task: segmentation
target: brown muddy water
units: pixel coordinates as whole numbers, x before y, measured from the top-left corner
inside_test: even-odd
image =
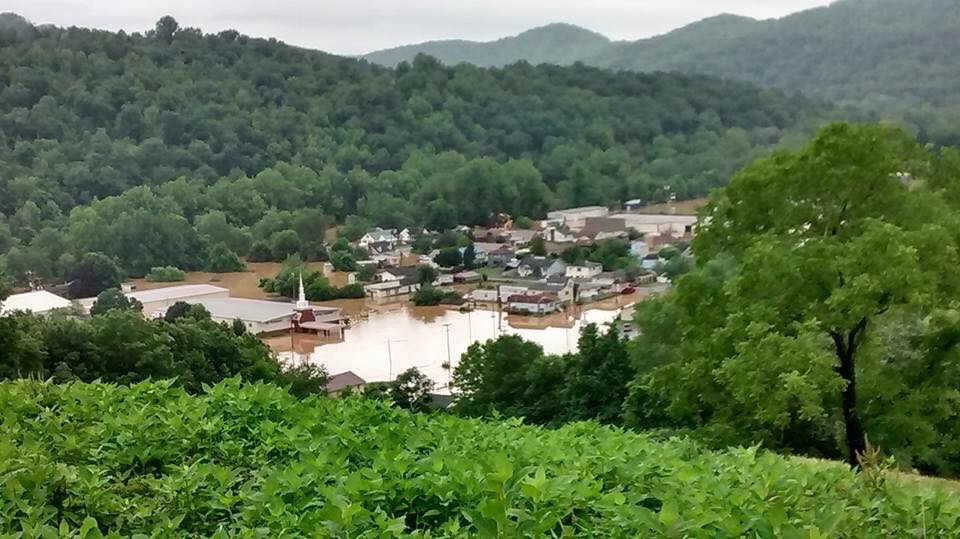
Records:
[[[636,295],[617,297],[585,307],[568,307],[565,312],[543,317],[519,316],[479,309],[468,313],[445,307],[415,307],[406,300],[384,303],[361,299],[324,302],[315,304],[340,307],[351,322],[341,342],[310,335],[280,335],[264,338],[265,342],[286,362],[309,362],[324,365],[331,375],[351,370],[368,382],[390,380],[414,366],[435,381],[439,392],[446,392],[451,373],[470,344],[506,335],[517,335],[541,345],[547,354],[562,354],[576,351],[580,328],[589,323],[606,324],[615,320],[623,308],[632,308],[635,303],[653,291],[641,288]],[[184,284],[210,284],[229,289],[232,297],[259,299],[268,297],[258,286],[260,278],[274,277],[280,269],[280,263],[248,263],[248,272],[215,274],[202,272],[188,272],[186,281],[178,283],[149,283],[142,279],[132,281],[140,291]],[[333,285],[342,286],[347,281],[344,273],[332,273],[327,276]],[[323,263],[310,263],[310,267],[321,271]],[[468,288],[458,287],[458,291],[466,293]],[[443,368],[449,359],[450,370]]]
[[[615,298],[587,309],[569,308],[566,312],[544,317],[517,316],[490,310],[466,312],[440,307],[417,307],[404,303],[367,306],[367,315],[353,320],[342,342],[324,341],[312,336],[278,336],[266,340],[283,361],[296,363],[307,362],[323,365],[331,375],[351,370],[368,382],[391,380],[407,369],[415,367],[433,380],[439,392],[447,392],[452,371],[458,365],[460,357],[473,342],[482,342],[503,335],[516,335],[540,345],[547,354],[563,354],[576,351],[580,329],[588,323],[603,325],[616,320],[623,308],[631,308],[643,293],[623,298]]]

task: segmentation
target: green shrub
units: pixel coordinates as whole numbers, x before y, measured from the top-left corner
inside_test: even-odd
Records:
[[[298,398],[275,386],[227,380],[194,397],[164,381],[128,386],[74,383],[61,385],[25,380],[0,385],[0,474],[6,487],[0,493],[0,531],[13,536],[96,537],[113,531],[124,536],[183,537],[791,537],[957,537],[960,498],[923,482],[878,481],[854,474],[842,465],[783,457],[751,448],[708,453],[686,439],[657,440],[584,422],[557,429],[521,426],[518,422],[484,422],[445,415],[412,414],[372,399]]]
[[[146,280],[149,282],[175,282],[184,281],[186,278],[186,273],[178,268],[171,266],[152,267],[150,271],[146,276]]]

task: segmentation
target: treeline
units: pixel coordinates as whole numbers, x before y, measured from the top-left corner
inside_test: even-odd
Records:
[[[227,378],[239,377],[248,382],[270,382],[289,389],[296,395],[325,394],[327,375],[324,369],[310,365],[283,366],[259,338],[246,332],[242,322],[231,325],[215,323],[203,307],[179,303],[172,306],[164,319],[152,320],[143,318],[139,305],[131,304],[119,291],[109,290],[99,295],[89,319],[82,319],[66,313],[45,317],[22,313],[14,313],[0,317],[0,380],[23,378],[50,379],[59,383],[73,381],[100,381],[127,385],[146,380],[173,379],[175,384],[193,393]]]
[[[323,230],[352,218],[360,223],[396,227],[418,224],[434,229],[484,222],[496,211],[536,217],[552,207],[610,203],[637,197],[652,200],[699,195],[725,182],[736,169],[775,145],[790,143],[817,123],[819,105],[729,81],[687,75],[615,73],[591,68],[518,65],[503,69],[443,66],[426,57],[393,70],[226,31],[210,36],[165,18],[144,35],[34,26],[8,13],[0,23],[0,158],[0,251],[16,280],[58,280],[87,251],[111,256],[131,276],[142,276],[158,265],[188,270],[223,267],[221,245],[240,257],[282,260],[294,251],[309,259],[323,258]]]
[[[697,267],[677,280],[668,295],[639,304],[634,318],[640,336],[619,346],[614,332],[598,338],[588,329],[579,354],[567,357],[546,357],[538,347],[509,336],[470,349],[453,376],[463,394],[455,407],[464,413],[488,415],[496,411],[545,424],[588,418],[644,430],[691,435],[714,446],[759,445],[784,452],[847,460],[852,466],[879,453],[894,457],[898,465],[937,475],[960,476],[960,392],[960,317],[956,305],[960,284],[956,270],[960,259],[960,153],[954,149],[933,152],[895,128],[838,124],[825,129],[799,152],[778,152],[743,169],[725,189],[712,195],[693,247]]]

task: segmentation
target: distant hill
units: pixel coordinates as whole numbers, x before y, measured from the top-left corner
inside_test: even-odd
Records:
[[[932,114],[933,108],[960,107],[960,3],[956,0],[844,0],[822,8],[808,10],[779,19],[761,21],[732,15],[715,16],[663,35],[634,42],[603,41],[602,37],[582,29],[578,33],[566,25],[551,25],[533,31],[539,43],[567,43],[533,55],[522,35],[489,43],[460,42],[460,46],[439,42],[370,54],[367,60],[394,64],[422,52],[435,56],[445,63],[469,62],[481,65],[500,65],[520,60],[566,64],[579,61],[595,66],[642,71],[676,71],[720,76],[752,82],[789,92],[800,91],[814,96],[879,111],[903,111],[908,121],[927,109],[926,124],[943,123],[942,114]]]
[[[561,65],[568,65],[578,61],[587,62],[610,52],[612,42],[603,35],[573,25],[556,23],[532,29],[515,36],[488,42],[481,42],[462,40],[450,40],[434,41],[388,49],[367,54],[363,57],[372,62],[392,67],[404,61],[411,61],[418,54],[428,54],[449,65],[465,63],[486,67],[504,66],[522,60],[535,64],[547,63]]]

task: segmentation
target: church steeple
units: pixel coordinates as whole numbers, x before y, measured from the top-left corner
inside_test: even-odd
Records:
[[[310,306],[305,297],[305,294],[302,276],[302,271],[299,276],[299,280],[298,299],[296,305],[296,310],[301,311],[310,309]]]

